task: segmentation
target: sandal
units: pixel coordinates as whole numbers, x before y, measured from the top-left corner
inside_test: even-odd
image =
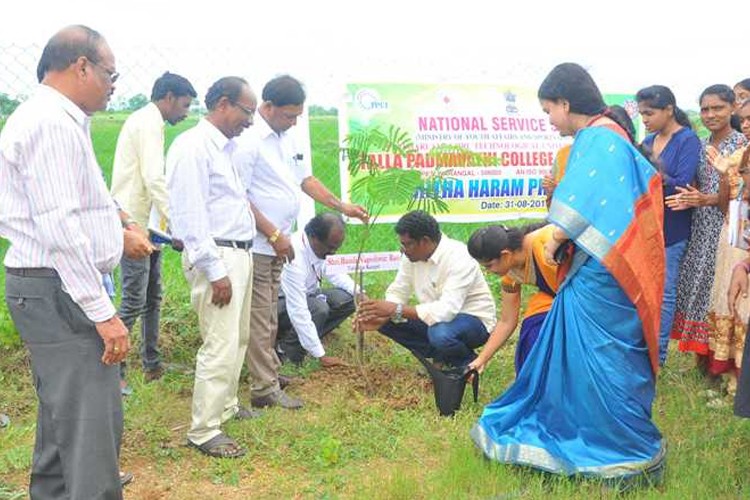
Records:
[[[135,476],[131,473],[127,472],[122,472],[122,470],[119,474],[120,479],[121,487],[124,487],[133,481],[134,477]]]
[[[208,456],[216,458],[238,458],[246,455],[246,450],[238,445],[235,441],[222,432],[208,441],[199,445],[187,439],[188,446],[194,448]]]

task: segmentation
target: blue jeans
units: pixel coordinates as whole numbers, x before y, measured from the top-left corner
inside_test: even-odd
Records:
[[[119,314],[125,326],[130,332],[137,319],[141,317],[141,357],[144,370],[156,370],[160,365],[160,353],[158,349],[160,310],[162,295],[161,266],[161,251],[155,251],[150,256],[139,259],[133,259],[123,256],[121,260],[122,298],[119,310]],[[124,363],[121,367],[121,374],[124,374]]]
[[[448,322],[436,323],[429,327],[423,321],[410,319],[403,323],[388,322],[379,329],[380,332],[410,350],[416,351],[423,356],[455,366],[464,366],[471,362],[476,356],[474,349],[484,345],[489,337],[489,333],[481,320],[469,314],[459,313],[454,319]]]
[[[671,330],[675,311],[676,296],[679,274],[680,265],[687,246],[687,240],[683,240],[666,247],[666,258],[665,262],[666,270],[665,283],[663,301],[661,309],[661,317],[659,347],[659,361],[661,367],[666,361]]]

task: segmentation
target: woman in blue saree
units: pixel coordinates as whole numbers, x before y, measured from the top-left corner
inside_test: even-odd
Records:
[[[548,259],[566,254],[561,266],[563,281],[537,339],[514,384],[495,401],[487,406],[470,435],[487,457],[505,463],[524,465],[557,474],[591,476],[606,479],[627,480],[647,475],[654,480],[659,479],[666,451],[664,442],[651,417],[658,360],[658,333],[664,278],[664,241],[662,231],[663,206],[660,175],[629,141],[627,132],[608,116],[601,94],[588,73],[577,64],[567,63],[556,66],[543,82],[538,93],[542,107],[561,133],[575,136],[566,172],[555,191],[550,208],[549,221],[557,226],[546,250]],[[563,243],[569,246],[568,252],[559,252]]]

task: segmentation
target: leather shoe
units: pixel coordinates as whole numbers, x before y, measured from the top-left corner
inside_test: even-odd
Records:
[[[147,383],[161,379],[164,374],[164,368],[161,366],[157,366],[156,368],[148,370],[144,370],[144,381]]]
[[[303,407],[303,401],[299,399],[291,397],[281,390],[280,390],[267,395],[251,398],[251,407],[260,408],[276,406],[287,409],[299,409]]]
[[[292,377],[279,374],[277,379],[280,387],[282,390],[293,383],[296,377]]]
[[[238,411],[234,417],[237,420],[247,420],[254,419],[258,418],[262,416],[262,412],[246,408],[242,406],[238,406]]]

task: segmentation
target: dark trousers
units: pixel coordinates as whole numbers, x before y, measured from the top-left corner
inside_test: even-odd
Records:
[[[337,327],[355,311],[354,297],[340,288],[329,288],[327,289],[319,289],[313,294],[307,295],[307,305],[318,334],[321,339],[328,333]],[[301,363],[305,357],[305,352],[300,343],[297,334],[292,325],[286,309],[286,302],[284,297],[279,297],[278,308],[278,337],[277,348],[282,351],[289,360],[295,363]]]
[[[474,350],[486,343],[489,333],[481,320],[471,315],[460,313],[451,321],[438,323],[429,326],[421,320],[408,320],[402,323],[388,322],[379,329],[380,332],[408,349],[416,351],[425,357],[457,367],[467,366],[476,356]]]
[[[750,335],[747,335],[743,350],[742,365],[738,379],[737,390],[734,403],[734,412],[736,416],[750,418]],[[748,329],[748,334],[750,334],[750,329]]]
[[[153,370],[158,368],[160,364],[160,353],[158,349],[160,310],[162,295],[161,268],[161,251],[155,251],[150,256],[140,259],[133,259],[123,256],[121,262],[122,298],[119,310],[120,317],[130,332],[137,319],[141,317],[141,344],[140,353],[144,370]],[[120,373],[124,375],[124,362]]]
[[[123,417],[117,365],[104,365],[101,361],[104,345],[93,324],[63,290],[58,277],[31,277],[6,274],[6,302],[15,325],[30,353],[33,378],[39,402],[35,445],[30,482],[31,500],[62,499],[122,499],[118,459],[123,426]]]

